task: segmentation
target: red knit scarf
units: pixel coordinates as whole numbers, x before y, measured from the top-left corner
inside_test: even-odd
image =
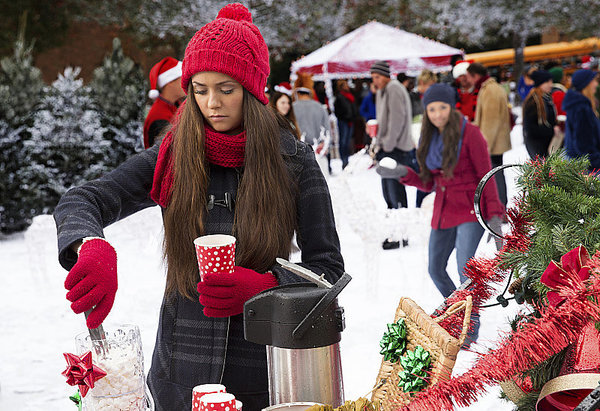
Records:
[[[246,136],[246,132],[244,131],[236,135],[229,135],[218,132],[214,130],[205,124],[205,145],[206,157],[209,163],[229,168],[240,167],[244,165]],[[153,200],[162,207],[167,207],[171,198],[173,179],[173,163],[172,148],[173,134],[170,130],[164,137],[160,147],[153,179],[153,184],[150,195]]]
[[[353,94],[349,92],[345,91],[340,91],[340,95],[341,94],[345,97],[352,103],[356,102],[355,101],[355,98]]]

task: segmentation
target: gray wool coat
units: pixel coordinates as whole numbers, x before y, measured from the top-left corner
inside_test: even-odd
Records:
[[[265,347],[244,340],[241,315],[227,318],[211,318],[204,316],[202,306],[197,300],[191,301],[177,294],[173,297],[164,299],[161,307],[158,330],[148,381],[157,410],[174,410],[191,409],[192,387],[206,383],[224,383],[232,393],[264,393],[268,390]],[[76,263],[76,255],[69,246],[84,237],[94,236],[103,237],[103,228],[140,210],[155,205],[149,195],[160,144],[156,144],[151,148],[134,156],[105,176],[68,191],[61,199],[54,213],[58,236],[59,261],[67,271]],[[302,253],[302,265],[318,273],[323,273],[332,284],[343,275],[344,268],[327,185],[310,147],[282,131],[281,153],[290,174],[298,185],[297,206],[297,241]],[[211,165],[208,195],[213,194],[216,199],[223,199],[225,192],[236,192],[242,170]],[[224,207],[215,207],[208,213],[205,225],[207,234],[232,234],[233,213]],[[273,267],[272,271],[281,285],[301,281],[299,277],[279,267]]]

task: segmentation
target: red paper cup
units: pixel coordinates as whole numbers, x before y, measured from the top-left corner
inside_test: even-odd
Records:
[[[369,136],[373,138],[377,136],[378,128],[378,124],[377,120],[373,119],[367,121],[366,126],[366,131]]]
[[[234,236],[219,234],[214,235],[208,235],[199,237],[194,240],[201,280],[203,280],[205,273],[215,273],[220,272],[233,273],[235,262],[235,244],[236,240]]]
[[[218,393],[222,393],[226,392],[226,386],[219,384],[203,384],[197,386],[193,388],[192,397],[192,411],[200,411],[200,401],[201,397],[207,394]]]
[[[200,411],[236,411],[236,400],[234,394],[224,393],[214,393],[212,394],[207,394],[203,396],[200,401]]]

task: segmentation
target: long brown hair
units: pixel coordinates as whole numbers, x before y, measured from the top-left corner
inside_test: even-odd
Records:
[[[296,225],[295,187],[284,163],[280,150],[280,124],[274,113],[244,89],[242,126],[246,132],[245,164],[235,201],[233,234],[236,238],[236,264],[260,272],[266,272],[274,263],[276,257],[288,258],[291,248],[291,242]],[[174,128],[172,151],[174,177],[171,200],[164,213],[164,254],[168,264],[166,291],[167,295],[177,292],[193,300],[199,276],[193,241],[197,237],[206,233],[204,224],[207,213],[206,203],[209,180],[209,166],[205,154],[205,142],[204,119],[194,97],[191,82],[188,88],[188,98],[178,123]]]
[[[583,95],[589,99],[594,113],[598,118],[598,115],[596,99],[595,95],[596,89],[595,87],[590,87],[588,84],[581,92]]]
[[[452,108],[448,122],[443,131],[443,141],[444,145],[442,153],[442,169],[444,173],[448,178],[452,178],[454,169],[458,160],[458,145],[461,138],[463,118],[456,109]],[[432,124],[428,117],[427,112],[423,115],[420,139],[416,155],[420,170],[419,175],[422,181],[426,182],[431,180],[431,170],[427,169],[426,159],[434,132],[437,132],[437,128]]]
[[[277,91],[274,92],[269,101],[269,104],[276,114],[286,119],[287,127],[295,136],[299,141],[301,136],[295,114],[293,108],[292,102],[292,98],[286,94]],[[276,105],[278,100],[283,97],[288,98],[290,106],[288,113],[284,116],[279,112]]]
[[[543,96],[544,94],[539,87],[533,87],[530,91],[523,103],[524,108],[531,104],[535,104],[538,120],[538,125],[545,125],[550,127],[547,119],[546,106]]]

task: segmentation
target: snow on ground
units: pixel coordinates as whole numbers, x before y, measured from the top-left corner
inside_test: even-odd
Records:
[[[349,172],[329,178],[346,270],[354,278],[338,299],[346,311],[346,325],[341,344],[346,399],[354,399],[368,394],[375,382],[381,360],[378,344],[388,322],[392,322],[399,298],[405,296],[411,297],[429,313],[442,302],[442,298],[427,274],[427,244],[430,226],[432,196],[427,197],[423,210],[414,209],[415,190],[408,188],[410,209],[394,213],[387,217],[378,176],[364,158],[354,158]],[[76,410],[69,398],[76,390],[66,384],[61,372],[66,368],[62,352],[75,352],[75,335],[86,331],[84,317],[70,312],[63,285],[66,273],[57,262],[56,230],[51,216],[38,216],[26,232],[0,238],[0,405],[2,411],[25,410]],[[162,228],[160,210],[155,206],[136,214],[106,229],[106,237],[118,251],[119,289],[114,306],[105,323],[106,328],[120,324],[136,324],[141,328],[146,372],[149,366],[153,348],[165,278],[161,255]],[[492,346],[500,331],[508,328],[507,319],[512,317],[518,308],[513,302],[508,308],[493,307],[483,311],[480,339],[471,349],[480,351]],[[498,398],[500,388],[493,388],[468,410],[510,410],[512,406]],[[504,156],[505,163],[522,162],[527,157],[519,124],[513,131],[513,149]],[[396,234],[407,233],[410,247],[383,251],[380,246],[388,229],[395,230]],[[455,369],[455,376],[465,371],[476,357],[475,353],[460,351]],[[485,234],[477,255],[491,255],[494,247]],[[509,169],[506,173],[509,195],[514,195],[514,173]],[[459,282],[453,254],[449,262],[449,270]]]

